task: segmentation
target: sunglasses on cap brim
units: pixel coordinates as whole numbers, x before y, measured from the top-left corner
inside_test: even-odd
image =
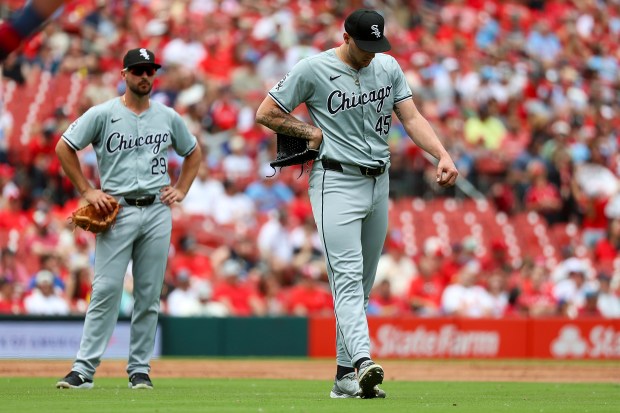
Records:
[[[149,76],[153,76],[157,70],[155,67],[151,66],[147,66],[135,65],[137,66],[132,66],[128,68],[126,68],[126,71],[136,76],[141,76],[145,73]]]

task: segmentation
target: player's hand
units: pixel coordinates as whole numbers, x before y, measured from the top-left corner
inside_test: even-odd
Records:
[[[454,185],[458,176],[458,171],[454,163],[450,157],[447,155],[441,158],[438,163],[436,172],[437,174],[436,181],[440,186],[445,187],[449,187]]]
[[[181,202],[185,198],[186,194],[180,190],[171,186],[167,186],[160,189],[160,198],[163,204],[170,206],[172,204],[176,202]]]
[[[102,211],[107,213],[111,213],[114,209],[113,203],[116,203],[116,199],[110,195],[109,195],[98,189],[91,188],[85,191],[83,195],[84,199],[95,207],[98,212]]]

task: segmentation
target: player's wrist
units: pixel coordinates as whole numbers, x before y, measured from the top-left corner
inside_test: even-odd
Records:
[[[78,189],[78,191],[82,197],[86,197],[87,193],[95,188],[90,187],[87,187],[83,189]]]
[[[322,142],[323,136],[322,130],[316,127],[316,131],[311,135],[313,136],[309,139],[309,143],[308,147],[311,149],[318,149],[320,146]]]

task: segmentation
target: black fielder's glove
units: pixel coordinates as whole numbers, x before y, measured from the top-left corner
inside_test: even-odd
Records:
[[[297,165],[302,165],[317,158],[320,151],[308,147],[308,140],[280,133],[276,133],[277,145],[277,158],[269,164],[273,168]]]

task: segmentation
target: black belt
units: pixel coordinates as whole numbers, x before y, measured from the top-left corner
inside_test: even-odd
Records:
[[[157,195],[145,195],[147,196],[142,196],[135,198],[124,197],[124,200],[128,205],[141,207],[150,205],[154,203],[156,196]]]
[[[359,169],[361,174],[365,176],[377,176],[383,174],[386,170],[386,166],[382,166],[378,168],[372,168],[361,166],[357,166]],[[333,170],[343,172],[343,168],[341,163],[337,161],[329,159],[322,159],[321,161],[323,168],[329,170]]]

